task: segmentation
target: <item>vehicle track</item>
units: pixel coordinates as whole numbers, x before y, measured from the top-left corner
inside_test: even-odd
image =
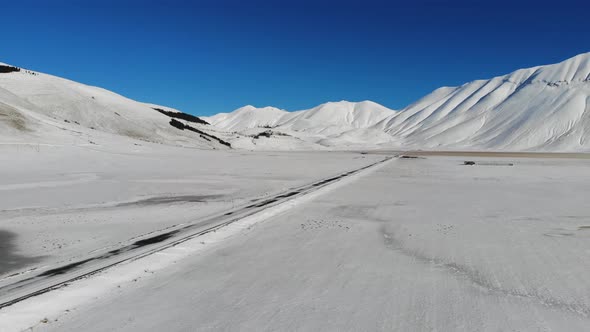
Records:
[[[98,253],[71,263],[42,271],[38,271],[35,275],[17,280],[0,286],[0,309],[7,307],[24,300],[65,286],[79,279],[83,279],[122,263],[135,260],[177,245],[194,238],[217,230],[232,223],[293,199],[307,195],[342,179],[361,172],[390,160],[393,157],[387,157],[381,160],[363,167],[283,192],[271,197],[258,200],[248,205],[171,230],[147,237],[106,252]]]

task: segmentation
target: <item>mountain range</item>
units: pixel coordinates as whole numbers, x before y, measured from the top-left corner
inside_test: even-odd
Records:
[[[476,80],[457,87],[442,87],[401,110],[392,110],[371,101],[353,102],[329,102],[310,109],[291,112],[272,107],[245,106],[232,112],[206,117],[198,117],[167,107],[134,101],[107,90],[0,63],[0,140],[4,143],[26,142],[72,144],[107,144],[117,137],[132,143],[138,141],[210,149],[240,148],[245,149],[407,149],[462,150],[549,151],[590,151],[590,70],[590,53],[584,53],[557,64],[522,69],[506,75],[486,80]]]

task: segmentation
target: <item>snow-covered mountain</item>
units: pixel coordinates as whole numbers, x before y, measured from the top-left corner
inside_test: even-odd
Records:
[[[278,127],[287,128],[298,131],[319,133],[332,132],[341,133],[346,130],[362,128],[369,128],[389,116],[393,115],[395,112],[379,104],[369,101],[357,102],[339,101],[341,102],[329,102],[307,110],[289,112],[272,107],[257,108],[249,105],[238,109],[231,113],[221,113],[204,119],[216,126],[223,129],[236,131],[261,127]]]
[[[347,102],[329,103],[307,110],[290,113],[270,107],[259,109],[249,106],[228,114],[214,115],[207,120],[220,127],[230,130],[251,130],[256,127],[269,126],[278,131],[283,131],[312,143],[335,148],[359,146],[408,149],[473,149],[561,151],[590,151],[590,112],[588,112],[590,99],[590,53],[585,53],[557,64],[518,70],[510,74],[486,80],[477,80],[458,87],[446,87],[440,88],[400,111],[393,111],[372,102],[351,103]]]
[[[557,64],[518,70],[510,74],[486,80],[477,80],[458,87],[445,87],[438,89],[402,110],[395,111],[370,101],[356,102],[329,102],[307,110],[290,112],[272,107],[257,108],[252,106],[245,106],[233,112],[198,118],[167,107],[137,102],[101,88],[93,87],[56,77],[0,64],[0,143],[21,142],[70,142],[95,144],[99,136],[123,137],[129,140],[204,148],[229,148],[258,149],[341,149],[372,148],[397,149],[436,149],[574,151],[590,151],[590,71],[590,53],[585,53]]]
[[[279,125],[292,130],[327,135],[340,134],[349,130],[356,129],[368,128],[389,116],[393,115],[395,112],[379,104],[369,101],[365,101],[356,103],[344,101],[338,102],[331,102],[323,104],[308,110],[295,112],[289,117],[283,118]]]
[[[257,108],[251,105],[247,105],[236,110],[230,113],[220,113],[210,117],[202,117],[203,119],[220,128],[230,131],[238,131],[252,128],[263,127],[273,127],[280,123],[284,117],[289,117],[290,113],[284,110],[272,107]]]
[[[0,64],[0,138],[3,142],[56,143],[95,144],[102,139],[110,142],[109,138],[123,137],[132,140],[205,148],[227,148],[227,145],[210,133],[210,128],[195,117],[167,107],[137,102],[107,90],[78,83],[57,77],[10,66],[6,64]],[[182,124],[182,128],[171,125],[172,119]]]
[[[256,108],[252,106],[245,106],[231,113],[224,113],[202,118],[217,127],[230,131],[237,131],[248,136],[240,137],[237,145],[246,148],[265,148],[280,149],[282,144],[286,149],[318,149],[327,148],[342,149],[362,147],[375,147],[380,144],[392,143],[395,139],[381,130],[375,130],[373,126],[397,112],[371,101],[355,102],[342,101],[338,102],[329,102],[307,110],[289,112],[272,107]],[[256,138],[257,134],[268,129],[275,134],[267,139]],[[276,139],[283,141],[277,145]]]
[[[557,64],[518,70],[510,74],[486,80],[477,80],[455,88],[441,88],[379,123],[376,127],[403,141],[405,146],[420,148],[442,148],[520,150],[585,151],[590,151],[590,53],[585,53]]]

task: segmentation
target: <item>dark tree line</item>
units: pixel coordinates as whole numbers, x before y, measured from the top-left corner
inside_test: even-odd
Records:
[[[1,73],[20,72],[21,69],[17,67],[10,66],[4,65],[0,65],[0,73]]]
[[[170,117],[175,118],[181,119],[187,121],[196,123],[200,124],[209,125],[209,123],[203,120],[198,117],[188,114],[180,112],[176,112],[166,111],[162,109],[158,108],[152,108],[155,110],[161,113]]]
[[[172,126],[178,129],[183,130],[188,130],[200,134],[201,137],[207,139],[209,142],[211,138],[212,139],[213,139],[217,141],[221,144],[231,148],[231,144],[215,136],[202,131],[183,123],[174,119],[170,119],[172,120],[168,123]]]

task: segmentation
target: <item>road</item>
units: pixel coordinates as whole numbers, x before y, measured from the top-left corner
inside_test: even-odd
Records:
[[[248,205],[239,207],[202,220],[152,234],[144,238],[133,241],[126,245],[103,252],[99,251],[75,261],[45,269],[39,269],[20,278],[8,278],[0,282],[0,309],[41,294],[57,289],[73,282],[90,276],[122,263],[138,259],[177,245],[189,240],[217,230],[242,219],[255,215],[271,207],[276,206],[293,199],[310,194],[342,179],[356,174],[389,160],[389,157],[374,163],[330,177],[268,197],[250,202]]]

